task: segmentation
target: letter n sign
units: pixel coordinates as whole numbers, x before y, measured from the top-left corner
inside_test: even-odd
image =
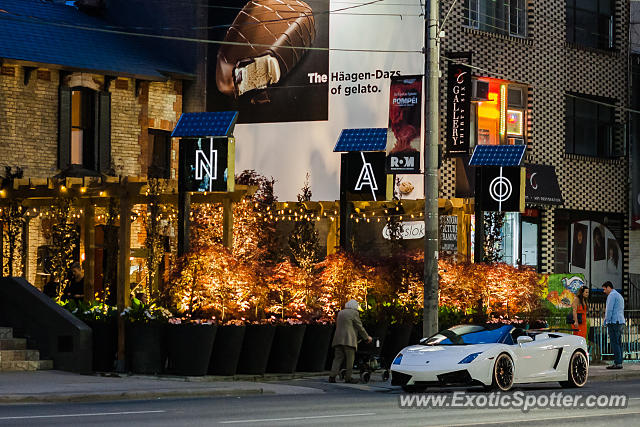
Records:
[[[180,159],[182,163],[180,180],[184,191],[197,192],[234,191],[228,187],[228,183],[233,182],[233,167],[228,166],[233,162],[234,138],[229,137],[205,137],[201,138],[183,138],[180,143]],[[231,176],[231,180],[226,179]]]

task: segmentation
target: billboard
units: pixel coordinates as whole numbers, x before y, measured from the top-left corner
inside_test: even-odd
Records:
[[[323,0],[287,1],[257,0],[253,2],[229,1],[224,3],[225,8],[210,8],[211,40],[224,40],[230,44],[222,45],[210,44],[208,72],[207,111],[239,110],[238,123],[234,132],[236,139],[236,170],[252,169],[276,179],[275,190],[279,200],[294,200],[309,171],[314,200],[335,200],[339,198],[340,156],[332,151],[342,128],[388,128],[390,88],[392,76],[424,75],[424,24],[421,3],[398,5],[397,1],[389,0],[360,4]],[[418,179],[412,192],[422,198],[422,182]],[[234,45],[240,39],[253,44],[251,49],[242,44]],[[277,11],[282,17],[274,18],[269,9]],[[286,6],[288,14],[277,10]]]

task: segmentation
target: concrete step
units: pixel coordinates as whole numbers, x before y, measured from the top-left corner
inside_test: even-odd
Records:
[[[37,370],[39,365],[39,361],[2,361],[0,364],[0,371],[4,372],[11,371],[33,371]]]
[[[27,347],[27,340],[23,338],[11,338],[9,339],[0,339],[0,350],[25,350]]]
[[[40,359],[38,350],[24,349],[26,350],[0,350],[0,362],[11,361],[36,361]]]
[[[13,329],[9,327],[0,327],[0,339],[12,339],[13,337]]]
[[[53,370],[54,368],[53,360],[38,360],[38,366],[37,370]]]

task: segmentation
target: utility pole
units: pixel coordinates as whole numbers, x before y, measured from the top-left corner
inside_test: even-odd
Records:
[[[438,155],[439,133],[439,61],[438,32],[439,0],[427,0],[425,6],[425,34],[428,43],[425,49],[425,133],[424,149],[425,157],[424,187],[425,191],[425,236],[424,259],[424,286],[423,337],[428,337],[438,332],[438,252],[439,248],[438,241],[439,228],[438,209]]]

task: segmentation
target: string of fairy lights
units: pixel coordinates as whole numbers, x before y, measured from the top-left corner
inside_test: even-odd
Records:
[[[285,202],[269,204],[247,198],[240,201],[241,209],[246,209],[253,205],[253,210],[259,221],[268,222],[298,222],[302,221],[317,222],[324,220],[334,222],[339,220],[340,212],[337,203],[331,203],[329,207],[320,205],[320,209],[315,209],[304,206],[304,202]],[[350,219],[357,223],[372,223],[389,222],[393,220],[403,221],[407,220],[418,220],[424,218],[424,214],[417,204],[413,213],[406,213],[401,200],[386,201],[381,204],[364,208],[356,207],[348,214]],[[47,207],[24,208],[23,214],[29,217],[38,217],[44,219],[60,219],[60,208],[54,204]],[[158,218],[170,224],[178,221],[179,214],[177,206],[169,204],[159,204]],[[194,208],[188,213],[192,220],[198,213],[200,207],[206,207],[205,212],[211,213],[212,206],[218,214],[223,215],[223,208],[222,203],[194,203]],[[130,219],[133,223],[139,219],[145,220],[149,217],[148,206],[153,206],[153,201],[152,203],[135,205],[130,214]],[[85,213],[83,207],[71,206],[66,217],[71,221],[83,219]],[[93,215],[97,224],[106,223],[109,218],[108,207],[98,207],[99,211]],[[10,208],[0,207],[0,216]],[[100,197],[106,197],[106,192],[101,192]],[[114,219],[119,220],[120,214]],[[61,188],[61,193],[66,189]]]

